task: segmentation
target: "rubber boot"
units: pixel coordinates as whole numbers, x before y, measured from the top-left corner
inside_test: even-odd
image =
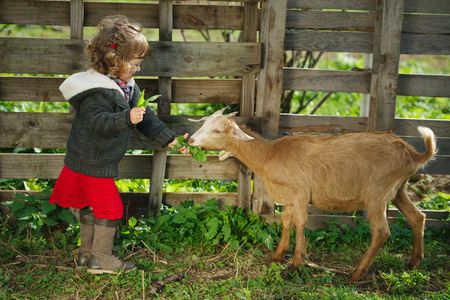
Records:
[[[93,239],[94,235],[94,215],[92,211],[92,208],[88,206],[80,210],[80,233],[81,245],[79,251],[77,262],[77,265],[81,267],[83,266],[87,266],[90,259]]]
[[[115,273],[117,269],[127,271],[135,267],[135,264],[131,262],[125,262],[112,255],[112,251],[115,233],[119,220],[99,219],[95,218],[94,223],[94,236],[91,254],[88,266],[88,272],[92,274]]]

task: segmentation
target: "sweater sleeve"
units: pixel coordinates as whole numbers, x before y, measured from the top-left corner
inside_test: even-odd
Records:
[[[155,141],[162,147],[167,146],[175,137],[175,133],[166,127],[166,125],[159,119],[151,108],[147,107],[144,117],[143,121],[137,124],[136,127],[138,130],[148,138]]]

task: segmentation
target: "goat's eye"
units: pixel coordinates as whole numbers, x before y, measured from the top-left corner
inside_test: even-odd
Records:
[[[221,132],[221,131],[217,129],[216,129],[212,131],[215,133],[218,134],[222,133]]]

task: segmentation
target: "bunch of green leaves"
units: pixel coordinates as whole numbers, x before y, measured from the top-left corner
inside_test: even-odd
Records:
[[[199,162],[207,162],[207,158],[205,153],[200,149],[202,148],[191,146],[189,145],[187,140],[185,140],[183,136],[179,135],[176,139],[177,143],[173,148],[175,150],[179,149],[183,147],[190,148],[190,153],[194,159],[198,161]]]
[[[50,231],[50,227],[54,227],[58,225],[62,222],[74,223],[74,218],[70,211],[53,203],[49,203],[49,198],[52,191],[46,190],[40,193],[20,194],[16,194],[16,200],[3,203],[5,205],[11,208],[11,211],[17,223],[17,229],[16,234],[19,235],[22,231],[26,229],[30,232],[32,237],[39,238],[43,235],[45,227]]]
[[[145,108],[147,107],[147,105],[162,96],[158,94],[151,97],[147,99],[144,99],[145,95],[145,90],[144,88],[141,92],[140,97],[138,101],[138,107]]]
[[[142,243],[147,247],[171,253],[174,245],[185,247],[204,243],[214,246],[218,244],[228,244],[232,249],[247,248],[260,242],[273,251],[274,241],[278,236],[275,228],[268,225],[264,222],[260,222],[258,217],[251,212],[245,213],[242,208],[235,209],[231,206],[227,206],[222,211],[217,205],[217,201],[213,198],[198,206],[192,201],[184,201],[177,207],[165,207],[161,210],[161,214],[158,218],[140,219],[131,218],[126,227],[121,229],[122,249],[115,249],[119,251],[128,249]]]
[[[445,210],[450,211],[450,194],[446,194],[442,192],[438,192],[437,194],[433,194],[427,198],[425,198],[420,202],[416,205],[421,209],[436,210]]]

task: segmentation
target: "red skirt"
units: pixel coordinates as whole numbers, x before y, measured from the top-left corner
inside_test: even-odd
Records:
[[[65,208],[70,207],[80,209],[90,205],[93,209],[93,212],[96,218],[100,219],[104,218],[114,220],[122,218],[123,214],[123,204],[113,178],[101,178],[84,175],[71,170],[65,165],[56,182],[49,203],[55,203]]]

